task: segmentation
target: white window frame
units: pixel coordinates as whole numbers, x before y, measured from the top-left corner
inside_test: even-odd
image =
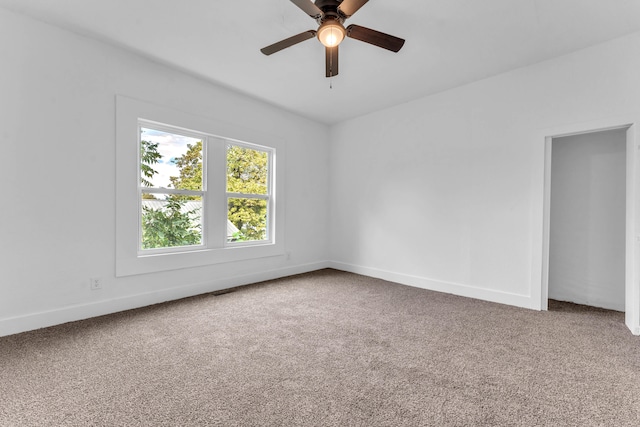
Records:
[[[138,168],[138,177],[141,173],[140,168],[141,161],[140,157],[141,129],[146,128],[164,132],[193,138],[202,140],[203,175],[202,190],[198,191],[194,190],[183,190],[171,188],[144,187],[138,178],[138,192],[139,196],[138,213],[138,256],[187,251],[207,249],[207,228],[210,226],[206,220],[207,186],[207,173],[208,169],[207,158],[207,149],[209,140],[211,136],[206,134],[194,132],[143,119],[138,119],[138,158],[137,162]],[[142,249],[142,193],[155,194],[164,194],[195,195],[200,196],[202,201],[202,221],[202,241],[200,245],[179,246],[148,249]]]
[[[273,240],[271,218],[273,218],[273,207],[272,198],[273,188],[272,183],[271,175],[267,181],[267,194],[238,193],[226,191],[226,205],[227,207],[229,198],[250,198],[266,200],[267,202],[267,237],[266,241],[269,242]],[[270,176],[273,162],[275,157],[274,150],[267,147],[258,146],[253,144],[249,144],[239,141],[228,140],[225,146],[230,145],[266,152],[268,156],[268,164]],[[230,247],[247,246],[263,244],[265,241],[228,242],[225,238],[225,246]]]
[[[284,182],[283,178],[285,145],[282,140],[262,132],[205,117],[196,112],[184,112],[118,95],[116,99],[116,273],[117,277],[195,267],[267,257],[284,256]],[[139,161],[139,129],[141,122],[144,127],[198,137],[206,136],[207,142],[203,141],[206,181],[203,185],[203,245],[199,245],[153,250],[140,250],[140,207],[141,199]],[[268,241],[227,242],[226,223],[228,214],[226,184],[226,144],[239,145],[269,153],[269,166]]]

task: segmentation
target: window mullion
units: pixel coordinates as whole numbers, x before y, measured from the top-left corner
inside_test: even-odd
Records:
[[[250,198],[268,200],[270,195],[266,194],[259,194],[245,193],[241,193],[227,192],[226,194],[228,198]]]
[[[208,192],[207,203],[207,244],[209,248],[222,248],[226,239],[227,222],[226,183],[226,144],[224,140],[219,138],[208,137],[207,176],[207,188]]]
[[[193,190],[171,189],[167,188],[145,187],[141,187],[141,193],[160,194],[166,194],[187,195],[200,196],[204,196],[204,191]]]

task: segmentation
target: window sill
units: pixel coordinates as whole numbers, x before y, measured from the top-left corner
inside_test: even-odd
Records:
[[[258,245],[230,247],[179,252],[147,254],[139,255],[135,258],[119,259],[116,263],[116,276],[120,277],[189,268],[269,257],[281,256],[285,254],[282,245],[271,243]]]

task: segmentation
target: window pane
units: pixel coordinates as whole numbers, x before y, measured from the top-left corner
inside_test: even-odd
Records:
[[[141,249],[152,249],[183,246],[202,245],[202,196],[180,196],[176,195],[143,193],[141,204],[141,220],[142,234]]]
[[[268,188],[268,152],[233,145],[227,145],[227,192],[251,194],[267,194]]]
[[[228,220],[234,228],[229,230],[230,225],[228,225],[228,242],[247,241],[254,241],[267,240],[267,200],[251,198],[228,198]]]
[[[202,143],[199,139],[142,127],[141,131],[140,146],[140,178],[142,187],[169,188],[192,190],[202,190],[203,186],[202,161],[203,156]]]

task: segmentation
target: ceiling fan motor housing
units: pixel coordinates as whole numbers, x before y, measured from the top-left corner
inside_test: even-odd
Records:
[[[340,0],[316,0],[315,5],[323,12],[323,16],[319,17],[317,20],[318,24],[322,24],[324,22],[328,20],[333,20],[337,21],[342,25],[346,17],[339,12],[338,8],[342,1]]]

